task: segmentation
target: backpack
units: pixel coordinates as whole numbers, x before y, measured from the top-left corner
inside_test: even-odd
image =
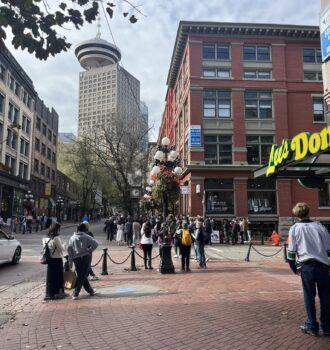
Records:
[[[49,239],[48,242],[45,243],[44,252],[41,258],[40,259],[40,263],[43,264],[49,264],[51,258],[51,254],[50,249],[48,245],[49,243],[52,239]]]
[[[206,245],[210,243],[210,240],[209,233],[207,233],[204,229],[202,235],[203,243]]]
[[[188,229],[182,229],[182,245],[187,246],[191,246],[192,242],[192,238],[190,233]]]

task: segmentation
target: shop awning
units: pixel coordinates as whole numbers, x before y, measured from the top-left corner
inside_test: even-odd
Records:
[[[319,187],[323,184],[325,179],[330,179],[330,154],[328,150],[326,153],[321,153],[314,155],[309,156],[299,161],[292,160],[277,168],[275,173],[270,176],[282,179],[296,179],[301,182],[301,184],[307,187]],[[266,176],[268,165],[266,165],[259,168],[254,171],[254,179],[262,176]],[[310,186],[307,184],[310,183]]]

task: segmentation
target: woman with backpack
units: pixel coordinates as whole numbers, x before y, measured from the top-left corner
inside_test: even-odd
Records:
[[[60,239],[59,234],[61,224],[56,221],[50,228],[46,237],[43,238],[43,246],[45,250],[49,248],[49,252],[50,258],[47,266],[46,289],[46,294],[44,300],[60,299],[67,295],[64,292],[63,267],[63,260],[62,260],[64,248]]]
[[[183,225],[181,237],[181,263],[182,263],[181,267],[181,271],[184,272],[189,272],[191,271],[189,267],[190,258],[191,246],[193,242],[193,239],[191,233],[188,228],[188,223],[185,222]]]
[[[141,241],[140,243],[142,247],[144,255],[144,263],[145,269],[152,269],[151,258],[153,245],[152,232],[152,227],[150,222],[146,221],[142,226],[141,233]],[[147,264],[147,259],[148,261],[148,267]]]
[[[173,240],[174,242],[174,249],[175,253],[174,257],[177,258],[179,258],[181,254],[181,243],[182,225],[182,221],[179,221],[178,224],[177,228],[175,232]]]

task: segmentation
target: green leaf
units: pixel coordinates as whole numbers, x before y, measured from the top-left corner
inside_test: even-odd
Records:
[[[129,18],[129,21],[133,24],[137,22],[137,18],[133,15]]]
[[[113,16],[113,10],[109,7],[107,7],[106,10],[108,14],[110,17],[111,19]]]
[[[61,3],[59,6],[64,12],[67,6],[65,3]]]

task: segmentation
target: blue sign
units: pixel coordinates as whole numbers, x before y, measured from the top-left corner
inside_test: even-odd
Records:
[[[321,43],[322,59],[323,63],[330,55],[330,7],[328,6],[321,15],[320,18],[320,29]]]
[[[189,131],[189,146],[192,147],[200,147],[201,145],[201,126],[199,125],[191,125]]]

